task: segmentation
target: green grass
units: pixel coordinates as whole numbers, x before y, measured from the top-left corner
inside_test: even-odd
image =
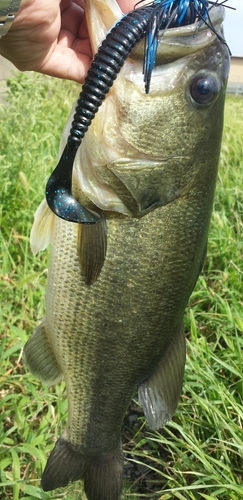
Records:
[[[243,224],[243,190],[242,186],[243,166],[243,100],[227,97],[226,116],[219,177],[210,231],[208,253],[204,267],[187,309],[185,319],[187,338],[187,362],[182,399],[173,421],[161,431],[152,433],[147,429],[143,417],[139,417],[136,427],[129,430],[129,437],[125,447],[128,459],[138,464],[146,462],[150,468],[143,470],[142,477],[125,483],[123,498],[149,498],[195,500],[205,499],[236,500],[243,498],[243,375],[242,371],[243,329],[243,277],[242,254]],[[9,500],[45,500],[63,498],[67,500],[83,500],[81,482],[48,494],[40,489],[40,477],[47,457],[65,424],[67,408],[64,383],[47,389],[26,370],[21,357],[24,344],[38,321],[44,315],[44,297],[49,256],[45,252],[33,257],[29,248],[29,235],[35,209],[42,198],[48,174],[55,166],[60,135],[72,102],[78,95],[79,87],[75,84],[37,75],[29,77],[21,75],[9,81],[9,98],[4,110],[0,108],[0,155],[2,179],[0,188],[1,210],[1,239],[0,248],[1,270],[1,303],[0,434],[1,472],[0,497]]]

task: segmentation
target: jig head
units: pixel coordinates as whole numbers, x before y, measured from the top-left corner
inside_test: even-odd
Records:
[[[228,0],[217,1],[197,0],[155,0],[152,4],[154,8],[147,25],[145,40],[144,71],[145,92],[149,93],[151,77],[155,63],[158,44],[167,29],[193,24],[197,22],[206,24],[219,39],[223,43],[227,45],[225,40],[217,33],[210,18],[210,10],[216,6],[224,5]],[[140,0],[137,5],[143,4],[144,0]]]

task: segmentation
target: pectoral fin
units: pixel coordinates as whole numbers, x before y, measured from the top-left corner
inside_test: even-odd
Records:
[[[92,225],[80,225],[78,229],[78,251],[81,268],[86,284],[90,285],[96,281],[104,264],[107,246],[107,232],[105,216],[103,211],[96,209],[102,219],[99,223]]]
[[[153,430],[160,428],[166,424],[171,419],[175,412],[180,396],[183,379],[186,353],[184,331],[182,327],[181,331],[173,345],[166,355],[161,361],[154,372],[147,381],[139,386],[139,398],[145,414],[149,427]]]
[[[24,359],[26,363],[32,374],[36,376],[40,380],[47,385],[51,385],[59,382],[62,377],[62,373],[59,367],[55,357],[46,332],[45,327],[45,322],[43,321],[34,331],[34,332],[30,338],[27,342],[24,348]]]
[[[47,204],[46,199],[43,199],[36,212],[34,218],[34,222],[31,230],[30,239],[31,250],[35,255],[39,251],[45,249],[51,241],[51,237],[54,225],[55,217],[56,217],[50,209]]]

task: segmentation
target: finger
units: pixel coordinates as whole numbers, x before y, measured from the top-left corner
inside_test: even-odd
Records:
[[[76,36],[79,34],[80,37],[80,31],[82,27],[84,20],[84,9],[79,6],[76,3],[72,2],[66,9],[62,11],[61,20],[61,29],[67,30],[71,32],[71,33]]]
[[[72,49],[58,44],[52,54],[48,58],[47,60],[37,71],[51,76],[75,81],[82,84],[89,68],[91,61],[91,57],[83,53],[83,46],[82,49],[82,53],[75,51]]]
[[[92,52],[90,43],[90,39],[87,37],[84,39],[77,38],[74,36],[68,31],[62,30],[62,31],[59,37],[58,44],[59,45],[64,48],[69,48],[73,50],[77,53],[89,56],[90,60],[92,57]]]
[[[137,2],[137,0],[117,0],[117,2],[123,13],[126,13],[132,10],[133,10],[134,6]]]

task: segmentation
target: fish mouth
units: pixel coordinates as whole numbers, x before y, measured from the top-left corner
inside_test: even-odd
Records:
[[[167,63],[200,50],[208,46],[214,42],[217,33],[222,36],[221,26],[225,16],[225,10],[223,6],[218,4],[210,8],[210,22],[216,32],[213,32],[209,25],[201,21],[197,21],[192,24],[178,27],[169,27],[165,30],[161,30],[156,62],[158,64]],[[85,0],[85,8],[88,30],[89,31],[93,55],[97,52],[98,47],[105,38],[107,33],[124,14],[121,9],[116,0]],[[132,51],[129,58],[135,60],[143,60],[144,56],[144,40],[141,40]],[[148,2],[145,1],[134,8],[144,7]]]

